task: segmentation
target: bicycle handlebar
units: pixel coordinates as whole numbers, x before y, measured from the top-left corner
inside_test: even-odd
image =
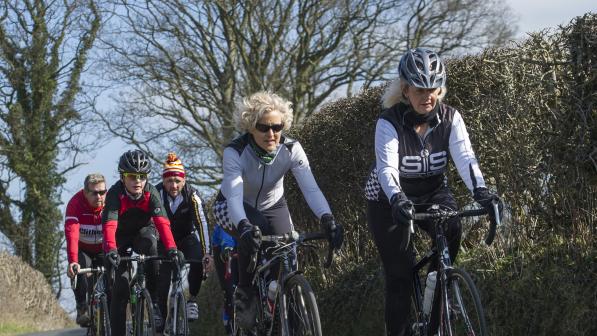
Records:
[[[320,240],[327,240],[328,238],[327,234],[322,232],[310,232],[301,234],[294,230],[290,232],[282,235],[265,235],[260,238],[263,242],[286,243],[301,243],[309,241]],[[331,265],[333,258],[333,249],[329,244],[328,253],[324,262],[324,267],[328,269]],[[247,268],[250,274],[256,267],[257,265],[257,253],[253,253],[250,260],[249,265]]]
[[[73,270],[74,276],[71,280],[71,288],[76,289],[78,283],[77,279],[78,279],[77,275],[89,274],[94,273],[101,273],[105,272],[105,268],[103,266],[99,266],[95,268],[82,268],[74,267]]]
[[[489,214],[487,210],[483,208],[474,209],[460,211],[441,209],[436,209],[432,212],[413,213],[413,220],[410,221],[410,228],[407,239],[407,246],[410,239],[410,234],[414,233],[414,226],[413,221],[418,220],[434,220],[447,219],[457,217],[471,217]],[[497,226],[501,224],[499,216],[499,204],[497,200],[492,201],[495,221],[490,221],[490,226],[485,241],[486,245],[490,246],[495,238]]]

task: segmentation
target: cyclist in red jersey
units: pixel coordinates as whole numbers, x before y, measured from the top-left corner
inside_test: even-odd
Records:
[[[120,256],[130,254],[129,249],[137,253],[147,255],[157,255],[157,232],[169,257],[180,265],[184,265],[184,256],[177,248],[170,228],[170,224],[156,188],[146,180],[151,170],[151,164],[146,154],[140,150],[131,150],[123,154],[120,158],[118,168],[120,175],[120,180],[111,187],[108,192],[102,218],[103,226],[104,248],[106,252],[107,267],[112,267],[116,270],[112,290],[110,317],[113,336],[120,336],[125,334],[125,310],[129,295],[128,290],[129,279],[126,264],[120,264]],[[154,315],[156,319],[156,328],[161,328],[162,321],[156,301],[157,262],[147,264],[147,286],[154,304]]]
[[[68,203],[66,208],[64,232],[66,237],[68,265],[67,274],[70,278],[74,278],[76,269],[101,265],[103,256],[102,251],[102,230],[101,213],[104,206],[107,191],[104,176],[100,174],[95,173],[86,176],[83,188],[72,197]],[[80,274],[77,279],[78,286],[72,289],[75,296],[77,311],[76,323],[83,327],[88,326],[90,319],[86,306],[86,293],[93,286],[87,282],[88,278]]]

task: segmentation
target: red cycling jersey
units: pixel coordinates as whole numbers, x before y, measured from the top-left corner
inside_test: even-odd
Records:
[[[78,253],[80,249],[91,254],[97,254],[101,252],[102,248],[102,224],[101,215],[103,207],[96,208],[92,208],[85,197],[83,190],[79,190],[71,199],[68,203],[65,216],[65,225],[64,229],[66,238],[67,248],[67,257],[69,263],[78,263]]]
[[[122,181],[118,181],[109,190],[106,197],[106,204],[103,212],[104,248],[106,252],[117,249],[116,236],[133,236],[137,234],[141,228],[150,225],[153,221],[166,250],[177,248],[171,232],[170,224],[163,206],[158,192],[154,186],[147,182],[144,188],[142,196],[137,200],[133,200],[127,195],[125,187]]]

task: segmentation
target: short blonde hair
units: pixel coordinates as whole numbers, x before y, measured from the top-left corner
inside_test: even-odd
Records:
[[[260,118],[265,114],[273,111],[277,111],[281,114],[284,125],[284,130],[288,130],[291,126],[293,119],[293,110],[291,107],[292,103],[289,101],[275,94],[268,91],[261,91],[244,98],[242,103],[236,114],[236,120],[237,126],[240,131],[249,131],[254,128]]]
[[[406,81],[402,81],[400,77],[399,77],[390,84],[385,91],[382,97],[382,108],[389,108],[400,102],[410,106],[408,99],[403,94],[405,88],[410,85]],[[438,103],[442,101],[445,96],[447,92],[447,87],[442,85],[441,90],[438,96]]]
[[[87,192],[88,191],[90,190],[89,186],[94,185],[100,183],[105,183],[105,178],[102,174],[98,173],[94,173],[87,175],[85,179],[84,180],[84,188]]]

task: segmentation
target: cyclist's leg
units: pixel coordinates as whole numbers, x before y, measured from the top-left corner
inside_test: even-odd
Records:
[[[133,241],[133,250],[137,253],[143,254],[149,256],[154,256],[158,254],[157,245],[157,232],[154,225],[149,225],[140,229]],[[154,261],[146,264],[146,286],[151,296],[152,302],[157,302],[156,297],[156,291],[157,277],[159,269],[159,261]]]
[[[262,211],[263,216],[265,217],[270,225],[270,233],[264,233],[267,234],[276,234],[280,235],[285,234],[292,231],[294,227],[292,221],[285,197],[282,197],[281,199],[269,208]],[[293,254],[289,255],[292,269],[295,270],[299,267],[297,265],[296,250]],[[278,268],[272,268],[271,273],[273,274],[277,274]]]
[[[85,275],[77,275],[77,288],[73,290],[75,294],[75,299],[78,307],[82,307],[86,305],[86,296],[89,290],[88,281],[88,277]],[[92,266],[92,260],[90,255],[86,252],[79,248],[78,254],[78,258],[79,264],[81,268],[87,268]]]
[[[176,242],[177,246],[183,253],[186,259],[202,260],[203,254],[199,240],[194,233],[193,233]],[[200,290],[203,279],[203,267],[202,263],[191,263],[189,269],[188,275],[189,293],[191,297],[196,297]]]
[[[159,309],[157,294],[157,285],[159,270],[159,261],[153,261],[146,264],[146,288],[150,295],[153,306],[153,316],[155,320],[155,325],[156,331],[161,332],[164,326],[162,314]],[[154,256],[158,254],[157,245],[157,231],[154,225],[151,224],[140,229],[133,241],[133,249],[135,252],[144,254],[150,256]]]
[[[168,262],[164,262],[160,264],[157,283],[157,294],[156,292],[157,299],[155,302],[158,304],[163,321],[166,319],[168,310],[167,309],[167,305],[172,273],[172,264]],[[165,255],[165,251],[163,245],[158,241],[157,246],[159,255]]]
[[[126,323],[125,319],[126,313],[126,307],[129,296],[129,281],[127,269],[127,263],[121,263],[117,269],[115,270],[114,279],[111,290],[110,317],[110,323],[112,330],[112,336],[121,336],[125,334],[126,328]],[[121,252],[120,255],[127,255]]]
[[[76,305],[77,313],[76,321],[79,325],[84,327],[88,326],[90,319],[89,313],[87,305],[87,299],[88,295],[92,290],[92,284],[88,280],[90,279],[87,275],[83,274],[81,275],[77,275],[77,287],[73,290],[75,294]],[[92,266],[92,260],[90,254],[86,252],[79,248],[78,255],[78,262],[81,268],[87,268]]]
[[[189,291],[189,297],[186,303],[187,311],[187,316],[189,320],[195,320],[199,318],[199,308],[197,302],[197,296],[200,290],[203,279],[203,263],[191,263],[189,267],[188,277]],[[194,232],[176,242],[178,247],[182,251],[185,256],[185,258],[197,260],[203,260],[203,254],[201,245],[195,233]]]
[[[234,293],[232,273],[227,279],[225,276],[227,264],[221,259],[221,246],[213,246],[212,248],[215,270],[221,290],[222,290],[224,297],[222,317],[222,321],[226,330],[227,334],[231,332],[229,321],[232,316],[233,312],[233,291]]]
[[[412,288],[412,258],[410,249],[406,251],[401,250],[402,241],[405,237],[407,227],[389,230],[393,223],[390,206],[388,202],[368,201],[367,218],[369,227],[381,258],[385,273],[385,316],[387,335],[408,335],[409,330],[408,326],[410,311]]]

